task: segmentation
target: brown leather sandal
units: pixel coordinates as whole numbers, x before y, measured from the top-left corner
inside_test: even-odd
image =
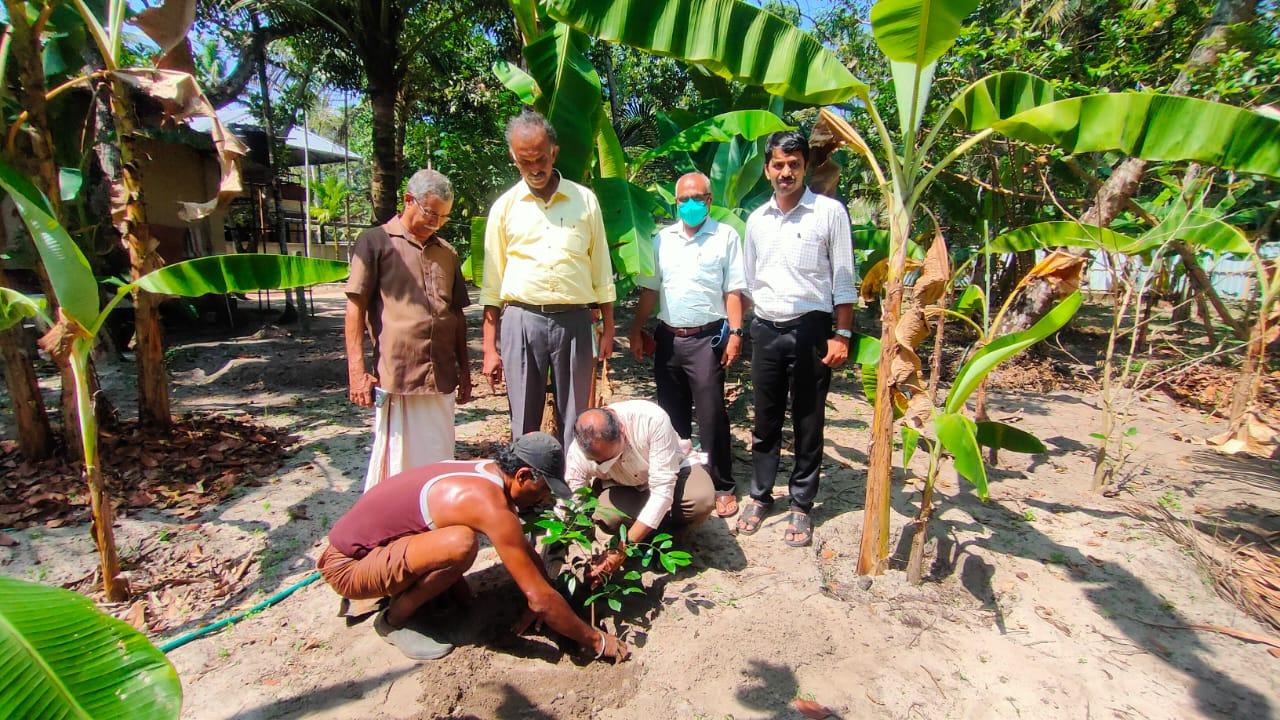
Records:
[[[768,513],[769,507],[755,499],[751,499],[745,503],[737,522],[736,526],[739,533],[745,535],[750,535],[758,531],[763,520]]]

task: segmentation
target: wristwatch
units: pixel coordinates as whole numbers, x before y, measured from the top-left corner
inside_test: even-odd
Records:
[[[847,340],[851,340],[852,336],[852,331],[847,329],[837,328],[834,332],[837,336],[841,337]]]
[[[728,332],[728,334],[733,336],[740,337],[745,337],[745,331],[740,327],[736,328],[731,328]]]

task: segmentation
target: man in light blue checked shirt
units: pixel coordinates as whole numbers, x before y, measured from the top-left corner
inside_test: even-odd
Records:
[[[655,332],[655,375],[658,405],[667,413],[678,435],[686,440],[692,436],[692,421],[696,416],[702,449],[708,454],[708,467],[716,492],[716,513],[722,517],[733,516],[738,510],[733,477],[728,415],[724,400],[724,371],[741,355],[743,305],[742,292],[746,286],[739,235],[733,228],[708,217],[712,201],[709,178],[698,172],[683,175],[675,185],[678,221],[660,231],[655,242],[655,275],[639,277],[640,297],[630,336],[631,351],[638,361],[645,355],[644,326],[657,305],[658,326]]]

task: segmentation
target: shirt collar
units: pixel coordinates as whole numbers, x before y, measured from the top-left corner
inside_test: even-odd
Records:
[[[406,229],[398,214],[382,226],[389,236],[400,237],[412,243],[417,246],[424,248],[428,245],[433,244],[437,244],[444,245],[438,233],[433,233],[431,237],[425,242],[419,239]]]
[[[706,235],[714,235],[719,226],[719,222],[713,218],[708,217],[691,238],[684,233],[683,221],[678,220],[674,223],[668,226],[666,230],[684,240],[695,240],[700,237]]]
[[[796,206],[792,209],[793,213],[798,208],[803,207],[811,211],[817,197],[814,192],[806,186],[805,190]],[[778,206],[776,200],[776,195],[771,195],[768,204],[768,209],[780,215],[785,215]]]
[[[548,206],[561,199],[569,200],[569,193],[566,191],[570,184],[558,170],[554,170],[559,180],[556,191],[547,203]],[[523,178],[517,183],[519,198],[523,200],[534,199],[541,201],[541,198],[535,195]]]

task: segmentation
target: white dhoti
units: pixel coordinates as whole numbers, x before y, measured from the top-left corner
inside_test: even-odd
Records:
[[[387,393],[385,402],[375,409],[374,441],[364,487],[366,492],[380,481],[409,469],[438,462],[454,459],[455,430],[454,426],[455,394],[402,395]]]

